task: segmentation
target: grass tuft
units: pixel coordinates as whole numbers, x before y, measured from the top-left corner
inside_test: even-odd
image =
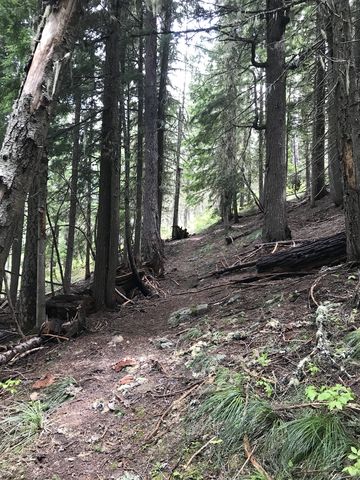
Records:
[[[13,452],[18,452],[30,444],[38,434],[46,429],[48,413],[56,408],[75,394],[74,390],[75,380],[69,376],[56,383],[44,390],[44,399],[28,402],[24,401],[18,402],[6,407],[2,408],[0,412],[1,416],[0,425],[0,453]]]
[[[346,431],[342,417],[334,414],[308,412],[302,416],[291,421],[285,422],[280,427],[279,433],[283,434],[284,443],[279,453],[280,462],[284,469],[291,467],[306,467],[312,470],[334,468],[339,467],[341,462],[343,461],[351,443],[350,435]]]
[[[345,337],[345,341],[347,344],[350,350],[350,357],[357,360],[360,360],[360,329],[358,329],[351,332]]]

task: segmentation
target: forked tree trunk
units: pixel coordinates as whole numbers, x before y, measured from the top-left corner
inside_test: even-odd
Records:
[[[50,5],[46,7],[40,23],[33,53],[25,80],[22,86],[18,99],[14,105],[0,154],[0,278],[3,274],[4,268],[13,239],[17,223],[23,209],[25,200],[40,162],[45,144],[49,123],[50,111],[61,75],[62,68],[73,45],[74,24],[79,20],[81,0],[61,0],[55,8]]]
[[[157,138],[157,97],[156,92],[157,38],[156,33],[156,17],[151,9],[147,8],[145,15],[145,30],[150,33],[145,37],[145,113],[144,120],[145,142],[145,169],[144,188],[143,207],[144,205],[142,240],[142,252],[143,258],[153,270],[156,275],[163,274],[163,246],[159,232],[159,217],[158,194],[159,189],[158,180],[158,161]]]
[[[120,60],[118,52],[120,45],[120,25],[119,21],[120,7],[120,0],[109,0],[108,35],[106,39],[104,73],[105,74],[103,103],[104,107],[102,119],[102,139],[100,165],[98,223],[96,241],[96,257],[94,279],[94,295],[97,308],[112,307],[115,300],[115,282],[118,257],[119,231],[119,199],[120,177],[120,137],[119,133],[120,119],[119,106],[120,84]]]
[[[263,239],[268,242],[290,239],[291,234],[287,223],[286,200],[286,93],[285,37],[285,31],[288,20],[285,10],[285,0],[267,0],[267,51],[266,74],[266,166],[264,190],[264,214]]]
[[[64,287],[65,293],[70,293],[72,267],[74,251],[75,231],[76,222],[77,202],[78,177],[79,175],[79,165],[81,153],[80,146],[80,129],[81,107],[81,93],[77,88],[74,94],[75,111],[74,116],[73,144],[72,157],[72,171],[70,193],[69,224],[67,238],[67,247],[64,274]]]

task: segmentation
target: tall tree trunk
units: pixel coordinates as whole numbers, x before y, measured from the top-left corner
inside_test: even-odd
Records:
[[[176,151],[175,168],[176,172],[175,181],[174,206],[173,216],[172,235],[172,239],[176,239],[176,231],[179,224],[179,204],[180,200],[181,178],[181,168],[180,164],[181,160],[181,151],[183,132],[183,128],[185,101],[185,85],[184,85],[182,102],[178,110],[178,121],[177,140]]]
[[[324,19],[328,48],[327,54],[328,58],[327,77],[327,88],[328,92],[327,97],[328,136],[328,156],[329,174],[330,196],[335,205],[340,206],[343,204],[343,182],[341,166],[341,157],[340,153],[341,135],[340,129],[338,123],[338,110],[336,90],[337,81],[335,67],[333,59],[334,55],[333,27],[332,22],[332,13],[323,8],[322,11]]]
[[[264,130],[261,128],[259,131],[259,142],[258,165],[258,172],[259,194],[259,200],[261,205],[263,205],[264,181]],[[260,126],[264,126],[264,93],[263,82],[260,78],[260,88],[259,95],[260,99],[259,106],[259,122]]]
[[[78,183],[79,165],[81,153],[80,144],[80,130],[81,108],[81,92],[76,88],[74,95],[74,103],[75,107],[74,120],[73,141],[72,160],[72,171],[70,191],[70,201],[69,218],[68,223],[69,223],[67,239],[67,248],[64,275],[64,287],[65,293],[70,293],[71,279],[74,250],[75,230],[76,222],[77,204],[78,200],[77,195]]]
[[[333,30],[334,66],[337,82],[336,93],[336,101],[338,108],[338,123],[340,127],[341,137],[340,152],[341,156],[344,186],[344,204],[347,241],[347,257],[349,261],[360,261],[360,148],[359,125],[360,112],[359,107],[360,101],[357,83],[357,76],[353,48],[352,24],[349,0],[342,0],[342,2],[331,1],[330,5]]]
[[[138,99],[137,110],[137,136],[136,169],[136,207],[135,226],[134,249],[134,257],[138,263],[140,259],[141,243],[142,210],[143,188],[143,174],[144,152],[144,78],[143,74],[144,62],[144,42],[143,37],[139,37],[138,64],[137,95]],[[137,13],[139,20],[139,29],[143,30],[143,4],[142,0],[137,0]]]
[[[159,190],[158,179],[157,124],[157,106],[156,83],[156,72],[157,38],[156,34],[150,32],[156,32],[156,18],[152,10],[148,8],[145,14],[145,20],[144,22],[145,30],[150,33],[145,37],[145,112],[144,119],[145,141],[145,170],[143,203],[144,207],[142,239],[142,254],[144,259],[158,276],[163,273],[163,246],[159,231],[159,217],[158,194]]]
[[[50,111],[61,76],[62,66],[66,63],[67,53],[72,47],[74,36],[74,27],[80,16],[80,8],[81,0],[62,0],[59,5],[46,7],[40,23],[34,49],[26,77],[17,100],[14,105],[0,154],[0,278],[3,273],[6,260],[12,243],[17,222],[22,212],[25,200],[40,162],[47,135]]]
[[[45,150],[41,162],[39,176],[38,207],[37,205],[38,218],[37,235],[38,233],[37,244],[37,281],[36,304],[36,327],[39,329],[46,319],[45,273],[46,263],[45,257],[46,249],[46,213],[47,191],[48,158]]]
[[[311,190],[310,203],[313,208],[316,201],[326,195],[325,178],[325,124],[326,74],[324,67],[325,49],[325,40],[322,39],[317,51],[316,66],[316,70],[314,84],[314,107],[313,130],[312,152],[311,165]],[[317,37],[322,38],[322,16],[319,8],[317,9],[316,28]]]
[[[266,168],[264,190],[264,214],[263,239],[268,242],[285,240],[291,237],[291,233],[287,223],[286,199],[286,91],[285,38],[285,31],[288,20],[283,0],[267,0],[267,51],[266,74]]]
[[[98,222],[96,242],[96,255],[94,279],[94,296],[97,308],[113,307],[114,301],[116,271],[118,260],[119,226],[119,195],[120,173],[120,142],[119,127],[120,123],[119,106],[120,84],[120,66],[118,53],[120,45],[119,0],[109,0],[108,34],[105,48],[103,114],[102,119],[102,139],[100,165]]]
[[[38,227],[38,202],[39,176],[35,176],[33,183],[28,196],[27,209],[27,216],[26,237],[20,291],[18,305],[19,319],[25,333],[29,331],[36,325],[36,306],[37,284],[37,259],[38,251],[37,247]]]
[[[20,274],[21,261],[22,247],[22,243],[24,223],[24,212],[20,216],[16,230],[16,234],[12,245],[11,266],[11,272],[10,295],[11,301],[13,306],[15,306],[17,301],[18,290]]]
[[[170,50],[171,36],[170,34],[165,34],[161,36],[160,43],[160,75],[158,101],[158,198],[159,220],[159,233],[161,229],[162,208],[163,202],[164,185],[165,151],[166,112],[167,104],[167,88]],[[168,31],[171,29],[172,21],[173,0],[165,0],[163,3],[164,18],[163,23],[163,31]]]

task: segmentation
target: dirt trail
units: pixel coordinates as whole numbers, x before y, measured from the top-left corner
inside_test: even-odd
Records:
[[[80,480],[121,478],[123,472],[132,472],[142,479],[150,478],[150,465],[153,460],[141,451],[147,436],[155,427],[160,415],[168,408],[174,399],[172,392],[186,392],[194,383],[191,373],[170,357],[168,350],[159,348],[154,343],[157,337],[165,337],[170,332],[167,322],[171,312],[210,300],[206,293],[193,295],[177,295],[193,285],[196,278],[204,267],[199,250],[207,249],[206,237],[195,236],[186,241],[175,242],[167,246],[167,255],[170,264],[165,278],[158,282],[160,298],[144,299],[117,311],[93,315],[89,320],[90,330],[99,330],[95,333],[88,333],[68,342],[47,347],[16,366],[23,385],[30,387],[33,382],[49,373],[60,379],[64,377],[73,377],[80,388],[74,399],[63,404],[50,416],[49,425],[26,458],[26,463],[20,461],[13,472],[0,472],[0,478],[51,479],[66,479],[75,478]],[[135,361],[136,365],[116,374],[111,367],[125,357]],[[120,382],[125,377],[124,382],[130,381],[129,395],[119,390]],[[117,413],[109,412],[101,413],[102,406],[107,410],[109,402],[114,404]],[[210,299],[213,303],[224,295],[219,292]],[[9,367],[9,375],[14,373],[14,367]],[[133,381],[139,385],[132,387]],[[154,434],[149,443],[157,436]]]

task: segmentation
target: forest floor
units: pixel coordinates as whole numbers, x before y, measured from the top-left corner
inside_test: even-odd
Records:
[[[247,376],[252,395],[287,398],[289,380],[296,370],[300,360],[314,350],[316,329],[314,322],[316,305],[327,301],[339,305],[331,333],[332,344],[359,323],[359,319],[349,306],[359,279],[346,265],[315,271],[309,275],[274,281],[268,279],[246,284],[235,283],[253,273],[247,271],[199,280],[215,270],[264,255],[264,249],[253,249],[260,242],[261,214],[242,218],[230,233],[253,232],[228,246],[224,244],[225,232],[221,225],[215,225],[203,233],[184,240],[166,243],[166,275],[158,283],[159,296],[148,299],[140,298],[114,312],[97,313],[88,318],[88,332],[67,342],[47,344],[44,348],[2,369],[1,378],[16,378],[22,381],[14,394],[2,392],[0,402],[10,409],[20,401],[37,401],[47,394],[47,383],[60,384],[65,378],[75,382],[67,392],[69,399],[45,413],[40,433],[31,437],[31,443],[20,452],[4,450],[0,464],[0,479],[79,480],[211,479],[272,478],[253,474],[259,469],[243,451],[241,438],[237,453],[229,458],[223,457],[216,433],[196,414],[207,391],[212,388],[219,372],[235,372]],[[294,239],[314,239],[344,230],[343,212],[324,198],[314,210],[305,205],[290,207],[290,226]],[[345,375],[341,369],[324,367],[320,361],[303,381],[320,385],[338,383],[350,385],[355,395],[359,394],[360,377],[357,368],[350,366]],[[191,309],[187,314],[170,315],[184,308]],[[314,478],[311,474],[302,478]]]

